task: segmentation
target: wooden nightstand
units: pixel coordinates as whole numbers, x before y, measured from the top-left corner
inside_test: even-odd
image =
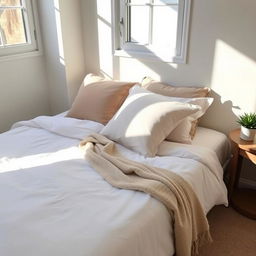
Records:
[[[231,204],[237,211],[246,216],[253,219],[256,219],[256,190],[240,188],[238,186],[241,171],[242,161],[244,157],[248,159],[255,164],[255,175],[256,173],[256,139],[250,142],[240,139],[240,129],[238,129],[230,132],[229,137],[232,143],[233,158],[232,158],[229,169],[229,174],[230,176],[228,185],[229,197]]]

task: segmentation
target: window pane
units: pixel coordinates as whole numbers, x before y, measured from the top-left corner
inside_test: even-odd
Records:
[[[159,5],[176,4],[179,4],[179,0],[154,0],[153,3]]]
[[[130,41],[133,42],[137,42],[143,44],[148,44],[149,34],[149,7],[145,6],[134,6],[130,7],[131,12],[130,15]]]
[[[143,4],[150,3],[150,0],[131,0],[126,2],[130,2],[132,4]]]
[[[4,44],[9,45],[17,44],[26,43],[26,37],[23,20],[22,13],[23,12],[19,9],[14,9],[10,10],[6,10],[2,11],[2,13],[0,17],[0,28],[2,31],[3,40]]]
[[[21,0],[0,0],[0,6],[20,6],[21,4]]]
[[[178,12],[178,7],[176,6],[155,6],[153,9],[153,28],[152,43],[153,45],[166,46],[170,47],[174,49],[176,45],[177,24]]]

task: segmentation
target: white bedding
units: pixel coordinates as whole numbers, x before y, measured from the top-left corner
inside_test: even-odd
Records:
[[[78,146],[80,140],[93,132],[99,132],[104,125],[90,121],[84,121],[58,116],[56,117],[39,117],[31,121],[21,122],[15,125],[16,128],[0,135],[0,255],[9,256],[104,256],[170,256],[174,254],[173,239],[173,233],[170,216],[163,204],[148,195],[141,192],[117,189],[108,184],[86,163]],[[179,174],[191,184],[197,195],[206,214],[215,204],[227,204],[227,192],[222,179],[222,169],[215,152],[195,146],[193,150],[189,150],[185,147],[169,147],[166,143],[162,143],[159,150],[159,156],[152,158],[147,158],[118,145],[119,151],[125,156],[131,159],[171,170]]]
[[[230,159],[231,155],[231,149],[230,142],[226,135],[222,133],[212,129],[201,127],[197,127],[197,130],[194,139],[192,140],[192,144],[186,144],[186,145],[179,143],[164,141],[165,147],[171,147],[169,148],[176,147],[174,148],[180,147],[185,148],[193,152],[195,147],[204,149],[208,151],[209,150],[214,151],[220,162],[223,167]]]
[[[231,147],[230,142],[227,136],[224,134],[215,130],[206,128],[204,127],[197,127],[197,130],[194,138],[192,141],[192,145],[195,145],[209,148],[213,150],[216,154],[221,164],[223,165],[227,162],[226,161],[230,160],[231,154]]]

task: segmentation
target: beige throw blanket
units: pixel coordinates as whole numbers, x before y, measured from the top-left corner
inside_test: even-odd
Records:
[[[85,158],[96,171],[109,183],[113,186],[118,188],[125,189],[142,191],[149,194],[162,202],[166,207],[173,218],[175,246],[177,256],[188,256],[198,254],[198,248],[203,244],[211,240],[208,223],[198,199],[191,187],[183,178],[172,172],[164,169],[148,166],[122,157],[117,151],[114,142],[99,134],[93,134],[81,142],[80,145],[85,152]]]

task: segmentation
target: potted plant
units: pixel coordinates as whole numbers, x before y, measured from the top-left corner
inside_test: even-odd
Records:
[[[239,116],[239,120],[237,122],[241,125],[241,129],[240,138],[247,141],[253,141],[256,131],[256,113],[244,113],[244,114]]]

